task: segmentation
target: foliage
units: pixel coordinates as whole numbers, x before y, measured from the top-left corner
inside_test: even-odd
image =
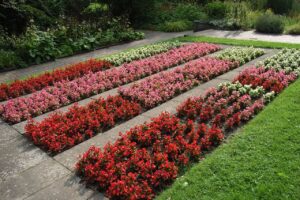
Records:
[[[215,19],[221,19],[225,17],[226,16],[227,8],[228,10],[227,4],[224,3],[220,1],[213,1],[213,2],[206,4],[205,9],[206,12],[210,18]]]
[[[267,6],[273,10],[276,14],[286,14],[292,9],[293,3],[294,0],[268,0]]]
[[[160,30],[167,32],[178,32],[187,30],[192,29],[192,23],[188,21],[180,20],[178,21],[174,21],[170,22],[168,21],[163,24],[162,23],[159,27]]]
[[[295,24],[287,27],[285,32],[288,34],[296,35],[300,35],[300,23],[296,24]]]
[[[129,23],[126,19],[116,18],[109,21],[107,21],[106,29],[102,29],[95,27],[91,24],[86,22],[62,25],[57,25],[57,28],[52,28],[44,31],[35,26],[34,24],[27,28],[25,34],[18,36],[9,36],[4,33],[0,34],[4,36],[0,42],[1,49],[7,49],[15,52],[17,59],[20,63],[15,65],[14,68],[18,67],[52,60],[59,57],[71,55],[74,53],[90,50],[100,47],[121,42],[130,41],[143,38],[144,34],[140,32],[136,32],[130,27]],[[2,64],[0,68],[6,68],[8,67]]]
[[[150,13],[151,19],[146,22],[145,27],[157,30],[167,31],[171,32],[172,31],[181,31],[185,30],[192,29],[192,23],[194,20],[207,19],[206,15],[201,7],[195,4],[187,3],[173,3],[163,1],[165,2],[157,2],[155,5],[155,9]]]
[[[244,30],[253,29],[255,28],[256,24],[257,21],[259,17],[263,15],[263,12],[259,11],[254,11],[248,10],[246,13],[246,15],[244,21],[241,21],[241,25]]]
[[[213,26],[217,29],[226,30],[236,30],[240,28],[240,25],[239,25],[237,20],[233,19],[219,19],[217,20],[213,20],[209,21],[209,24]]]
[[[283,21],[280,16],[271,14],[272,13],[267,13],[259,17],[258,18],[256,24],[256,31],[263,33],[271,33],[278,34],[283,33],[284,29],[284,25]]]
[[[11,51],[7,51],[0,49],[0,70],[2,69],[6,69],[15,68],[16,66],[20,67],[24,67],[25,65],[25,63],[17,56],[15,52]]]
[[[55,36],[53,32],[47,31],[42,31],[38,30],[36,26],[31,26],[26,32],[26,34],[21,37],[18,38],[16,44],[16,51],[22,59],[28,61],[28,63],[40,63],[45,61],[52,60],[59,55],[59,50],[56,44],[55,40]]]

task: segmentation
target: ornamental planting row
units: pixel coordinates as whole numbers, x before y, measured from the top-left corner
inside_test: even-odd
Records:
[[[279,70],[283,70],[289,73],[292,72],[297,73],[295,74],[300,75],[300,50],[294,49],[284,49],[275,55],[271,57],[266,59],[263,61],[258,63],[258,66],[265,66],[266,69],[272,68],[278,71]]]
[[[129,50],[125,52],[118,53],[108,57],[104,58],[107,62],[99,60],[92,59],[87,61],[74,64],[62,69],[57,69],[51,72],[47,72],[43,74],[37,76],[31,77],[25,80],[18,80],[8,84],[5,83],[0,85],[0,102],[12,98],[14,98],[28,94],[29,94],[42,89],[48,86],[54,85],[54,83],[59,82],[65,80],[73,80],[77,78],[81,77],[90,72],[94,73],[100,71],[113,67],[112,64],[116,65],[120,65],[123,63],[152,56],[153,55],[168,51],[169,50],[178,47],[182,44],[178,42],[163,42]]]
[[[260,49],[248,48],[229,48],[221,52],[216,57],[220,59],[212,58],[206,58],[189,62],[181,69],[177,69],[173,71],[158,74],[141,82],[134,84],[128,88],[120,88],[119,93],[124,97],[140,102],[140,104],[146,108],[151,108],[160,104],[200,83],[205,82],[213,78],[239,66],[240,63],[244,64],[244,63],[264,54],[264,51]],[[219,59],[225,60],[221,62]]]
[[[65,113],[57,112],[39,123],[30,120],[26,127],[26,135],[37,145],[41,147],[45,150],[53,154],[69,148],[91,137],[100,132],[102,132],[112,127],[116,124],[129,119],[141,113],[141,106],[137,103],[126,100],[119,96],[116,96],[105,99],[101,98],[88,104],[87,106],[81,106],[75,105],[69,109],[69,111]]]
[[[67,113],[57,113],[45,119],[39,123],[32,121],[28,123],[25,129],[28,136],[32,139],[35,144],[52,153],[57,153],[71,147],[96,134],[112,127],[116,123],[112,123],[112,119],[107,117],[109,112],[102,105],[97,102],[93,102],[86,106],[79,107],[75,104]],[[213,58],[204,58],[199,60],[190,62],[182,68],[158,74],[151,81],[148,80],[140,82],[145,84],[149,81],[149,84],[156,84],[147,88],[150,95],[146,103],[141,103],[140,100],[137,104],[135,99],[125,100],[126,98],[118,96],[108,98],[106,101],[111,102],[111,99],[115,98],[122,102],[126,102],[125,106],[120,106],[119,110],[112,113],[121,119],[113,120],[119,122],[119,121],[126,120],[138,114],[142,111],[141,108],[148,109],[173,97],[177,94],[189,89],[195,85],[199,84],[201,80],[206,81],[210,79],[211,77],[229,70],[237,65],[229,61],[224,61]],[[104,102],[103,98],[97,101]],[[112,109],[116,109],[111,104]],[[157,98],[154,99],[154,93]],[[141,95],[142,92],[136,93]]]
[[[203,97],[198,97],[190,98],[178,107],[176,116],[167,113],[163,113],[158,117],[152,119],[152,122],[137,126],[131,129],[121,136],[115,143],[106,145],[102,150],[93,146],[82,156],[76,166],[77,172],[87,182],[97,185],[101,191],[105,192],[107,196],[113,199],[153,199],[156,193],[172,183],[177,177],[179,172],[191,162],[198,161],[202,154],[220,144],[224,138],[224,135],[235,128],[248,121],[256,114],[263,109],[264,105],[269,102],[274,98],[276,93],[280,92],[284,88],[278,87],[273,87],[273,82],[276,86],[279,82],[283,82],[281,87],[286,87],[298,77],[295,73],[289,73],[281,70],[267,69],[261,67],[243,71],[235,80],[246,80],[244,85],[239,82],[221,84],[216,88],[212,88],[207,91]],[[265,76],[270,76],[272,82]]]
[[[160,191],[167,186],[171,184],[178,175],[181,170],[192,162],[198,161],[203,152],[207,151],[220,144],[224,137],[224,133],[222,129],[223,124],[229,124],[228,129],[248,120],[263,108],[262,92],[258,92],[255,97],[249,95],[250,90],[246,88],[246,93],[240,93],[238,89],[234,90],[230,90],[228,85],[223,85],[220,89],[208,92],[206,96],[202,99],[198,99],[196,105],[196,116],[200,118],[196,124],[193,120],[181,121],[179,117],[165,113],[156,118],[153,118],[151,122],[132,128],[123,135],[115,143],[106,145],[103,150],[92,146],[82,157],[76,166],[77,172],[80,176],[83,176],[85,181],[92,183],[96,183],[100,190],[105,192],[108,197],[114,199],[153,199],[156,192]],[[187,104],[191,105],[189,101],[184,103],[178,109],[180,117],[184,114]],[[210,127],[209,121],[215,121]],[[222,116],[218,115],[220,108]],[[214,104],[219,104],[215,108]],[[186,114],[190,114],[189,110]]]
[[[242,65],[264,54],[264,51],[261,49],[259,49],[251,47],[235,47],[231,48],[228,48],[226,49],[216,56],[216,57],[220,59],[233,61],[237,61]]]
[[[52,72],[47,72],[43,74],[39,75],[35,77],[31,77],[25,80],[19,80],[12,82],[14,83],[8,84],[4,83],[0,85],[0,101],[2,101],[32,93],[36,91],[40,90],[48,86],[54,85],[54,83],[59,82],[65,80],[73,80],[77,78],[81,77],[90,72],[96,72],[111,68],[112,66],[111,64],[105,61],[92,59],[87,61],[74,64],[69,66],[64,69],[57,69]]]
[[[148,109],[154,107],[191,88],[209,80],[230,70],[238,67],[238,63],[234,62],[220,60],[215,58],[204,58],[198,60],[192,61],[188,63],[182,68],[176,69],[171,71],[165,72],[160,73],[150,78],[148,78],[127,88],[120,88],[119,93],[124,97],[132,100],[137,101],[144,107]]]
[[[175,42],[165,42],[148,45],[142,47],[131,49],[115,54],[109,56],[103,57],[103,59],[117,66],[118,66],[124,63],[128,63],[134,60],[137,60],[155,55],[156,54],[162,53],[174,48],[178,47],[182,45],[183,44],[177,41],[173,41]]]
[[[195,43],[180,47],[158,55],[124,64],[120,67],[94,73],[90,73],[72,81],[63,81],[55,83],[53,87],[48,87],[27,97],[21,97],[9,100],[8,102],[0,106],[0,112],[4,120],[11,123],[16,123],[58,108],[102,92],[119,86],[139,79],[182,63],[199,57],[218,50],[221,49],[217,45],[201,43]]]

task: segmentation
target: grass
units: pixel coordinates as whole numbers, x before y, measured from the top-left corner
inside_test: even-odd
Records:
[[[222,200],[231,199],[288,199],[286,200],[300,199],[300,91],[300,79],[287,89],[269,105],[258,116],[229,138],[218,148],[199,163],[194,165],[183,177],[178,178],[172,186],[161,194],[157,199],[167,199],[171,200],[180,199],[206,199],[204,200],[218,199]]]
[[[246,46],[250,46],[264,48],[277,48],[275,49],[284,48],[295,48],[300,49],[300,44],[283,43],[273,42],[262,41],[254,40],[242,40],[238,39],[220,38],[215,37],[199,36],[185,36],[187,37],[183,37],[175,38],[178,40],[184,42],[207,42],[212,43],[229,45]]]

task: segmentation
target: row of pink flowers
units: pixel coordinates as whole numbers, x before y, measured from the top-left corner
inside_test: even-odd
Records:
[[[193,43],[171,50],[167,52],[144,59],[124,64],[122,66],[108,70],[95,73],[90,73],[80,78],[70,81],[66,81],[55,83],[53,87],[46,88],[27,97],[22,97],[10,100],[6,103],[0,106],[0,112],[3,119],[8,122],[12,123],[16,123],[58,108],[102,92],[116,87],[136,80],[182,63],[199,57],[218,50],[221,48],[217,45],[202,43]]]
[[[173,97],[201,83],[202,82],[206,82],[212,78],[222,74],[238,66],[238,62],[233,62],[221,60],[214,58],[203,58],[198,60],[192,61],[188,63],[182,68],[178,68],[174,70],[158,74],[153,77],[145,79],[145,80],[135,84],[128,88],[120,88],[119,91],[122,96],[135,100],[139,101],[145,108],[151,108],[159,104],[164,102]]]

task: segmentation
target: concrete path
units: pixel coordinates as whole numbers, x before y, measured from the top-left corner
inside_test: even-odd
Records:
[[[201,31],[193,33],[190,35],[199,36],[207,36],[214,37],[227,38],[238,39],[257,40],[275,42],[296,43],[300,44],[300,36],[286,35],[274,35],[257,33],[254,31],[231,31],[215,30],[211,29],[209,30]]]
[[[80,200],[89,199],[106,199],[102,194],[92,189],[86,187],[74,173],[74,165],[78,159],[78,156],[83,153],[92,145],[96,145],[102,147],[108,142],[114,142],[118,137],[120,132],[124,132],[134,126],[150,120],[150,118],[158,116],[161,112],[166,111],[173,113],[176,111],[176,107],[187,98],[191,96],[197,96],[203,94],[206,89],[210,87],[216,86],[220,83],[226,81],[230,81],[243,69],[261,60],[274,54],[278,50],[268,50],[267,54],[240,67],[186,92],[136,117],[90,139],[76,146],[53,157],[51,157],[34,145],[23,136],[21,131],[2,122],[0,125],[1,134],[0,141],[0,150],[1,154],[0,161],[0,200],[25,199],[37,200],[44,199],[52,200],[76,199]]]
[[[156,42],[173,38],[185,35],[193,34],[189,31],[174,33],[168,33],[153,31],[143,31],[145,34],[145,39],[119,45],[112,46],[110,47],[97,50],[86,53],[80,54],[55,60],[55,61],[32,66],[27,68],[19,69],[7,72],[0,73],[0,83],[14,80],[23,78],[47,71],[48,70],[52,70],[64,66],[93,58],[97,58],[106,55],[119,52],[126,49],[140,46]]]

